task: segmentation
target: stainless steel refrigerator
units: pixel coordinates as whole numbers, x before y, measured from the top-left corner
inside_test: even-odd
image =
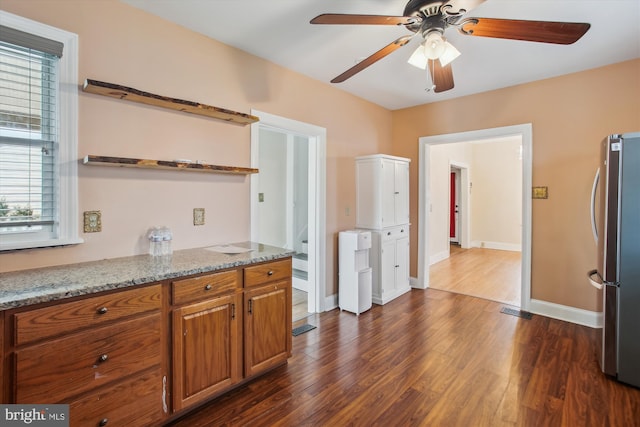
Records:
[[[603,373],[616,377],[619,381],[640,387],[640,132],[618,135],[612,135],[602,140],[600,165],[593,187],[591,205],[591,216],[594,235],[597,242],[597,269],[589,271],[589,281],[603,292],[603,329],[599,357]]]

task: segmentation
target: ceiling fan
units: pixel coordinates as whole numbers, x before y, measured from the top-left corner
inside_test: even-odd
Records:
[[[441,92],[452,89],[454,85],[451,63],[461,53],[444,38],[445,30],[451,26],[456,27],[464,35],[498,38],[557,44],[572,44],[582,37],[591,26],[587,23],[576,23],[484,18],[463,17],[466,13],[486,0],[409,0],[402,16],[343,14],[322,14],[312,19],[310,24],[398,25],[402,25],[415,34],[401,37],[379,50],[333,79],[331,83],[339,83],[344,81],[408,43],[415,35],[422,35],[423,41],[409,59],[408,63],[423,69],[429,67],[430,77],[435,86],[434,91]]]

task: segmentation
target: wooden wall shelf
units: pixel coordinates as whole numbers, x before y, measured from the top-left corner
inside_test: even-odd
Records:
[[[87,92],[154,106],[170,109],[203,116],[237,124],[244,125],[250,124],[259,121],[258,117],[250,115],[195,102],[172,98],[141,91],[133,88],[95,80],[86,79],[83,86],[83,91]]]
[[[89,165],[129,167],[154,169],[175,170],[203,172],[244,175],[259,173],[259,169],[251,168],[235,167],[176,161],[169,161],[128,158],[88,155],[83,158],[83,163]]]

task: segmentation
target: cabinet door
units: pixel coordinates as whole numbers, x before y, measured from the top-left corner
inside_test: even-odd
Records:
[[[409,236],[397,239],[395,246],[395,283],[396,289],[404,289],[410,286],[409,281]]]
[[[240,320],[236,313],[239,308],[239,296],[234,294],[219,297],[203,302],[175,309],[173,313],[173,357],[174,367],[173,372],[174,410],[179,410],[195,402],[199,402],[217,392],[232,385],[240,380],[241,354],[239,346]]]
[[[396,289],[396,257],[395,253],[396,249],[396,243],[394,239],[387,239],[382,241],[381,248],[382,248],[380,270],[380,278],[381,298],[384,299],[386,294],[388,294]]]
[[[381,172],[381,186],[380,190],[382,215],[381,222],[382,228],[396,225],[395,213],[396,209],[395,194],[395,184],[394,184],[396,172],[395,171],[395,161],[387,159],[382,159]]]
[[[290,280],[271,283],[264,286],[246,289],[244,305],[245,309],[245,376],[251,376],[285,362],[291,353],[291,317],[292,313],[291,300],[291,287]]]
[[[409,163],[402,161],[395,162],[394,175],[394,216],[395,224],[409,224]]]

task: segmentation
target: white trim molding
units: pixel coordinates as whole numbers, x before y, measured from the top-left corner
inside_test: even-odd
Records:
[[[529,312],[559,320],[565,321],[593,328],[603,328],[603,316],[601,312],[596,312],[558,304],[540,300],[531,299]]]

